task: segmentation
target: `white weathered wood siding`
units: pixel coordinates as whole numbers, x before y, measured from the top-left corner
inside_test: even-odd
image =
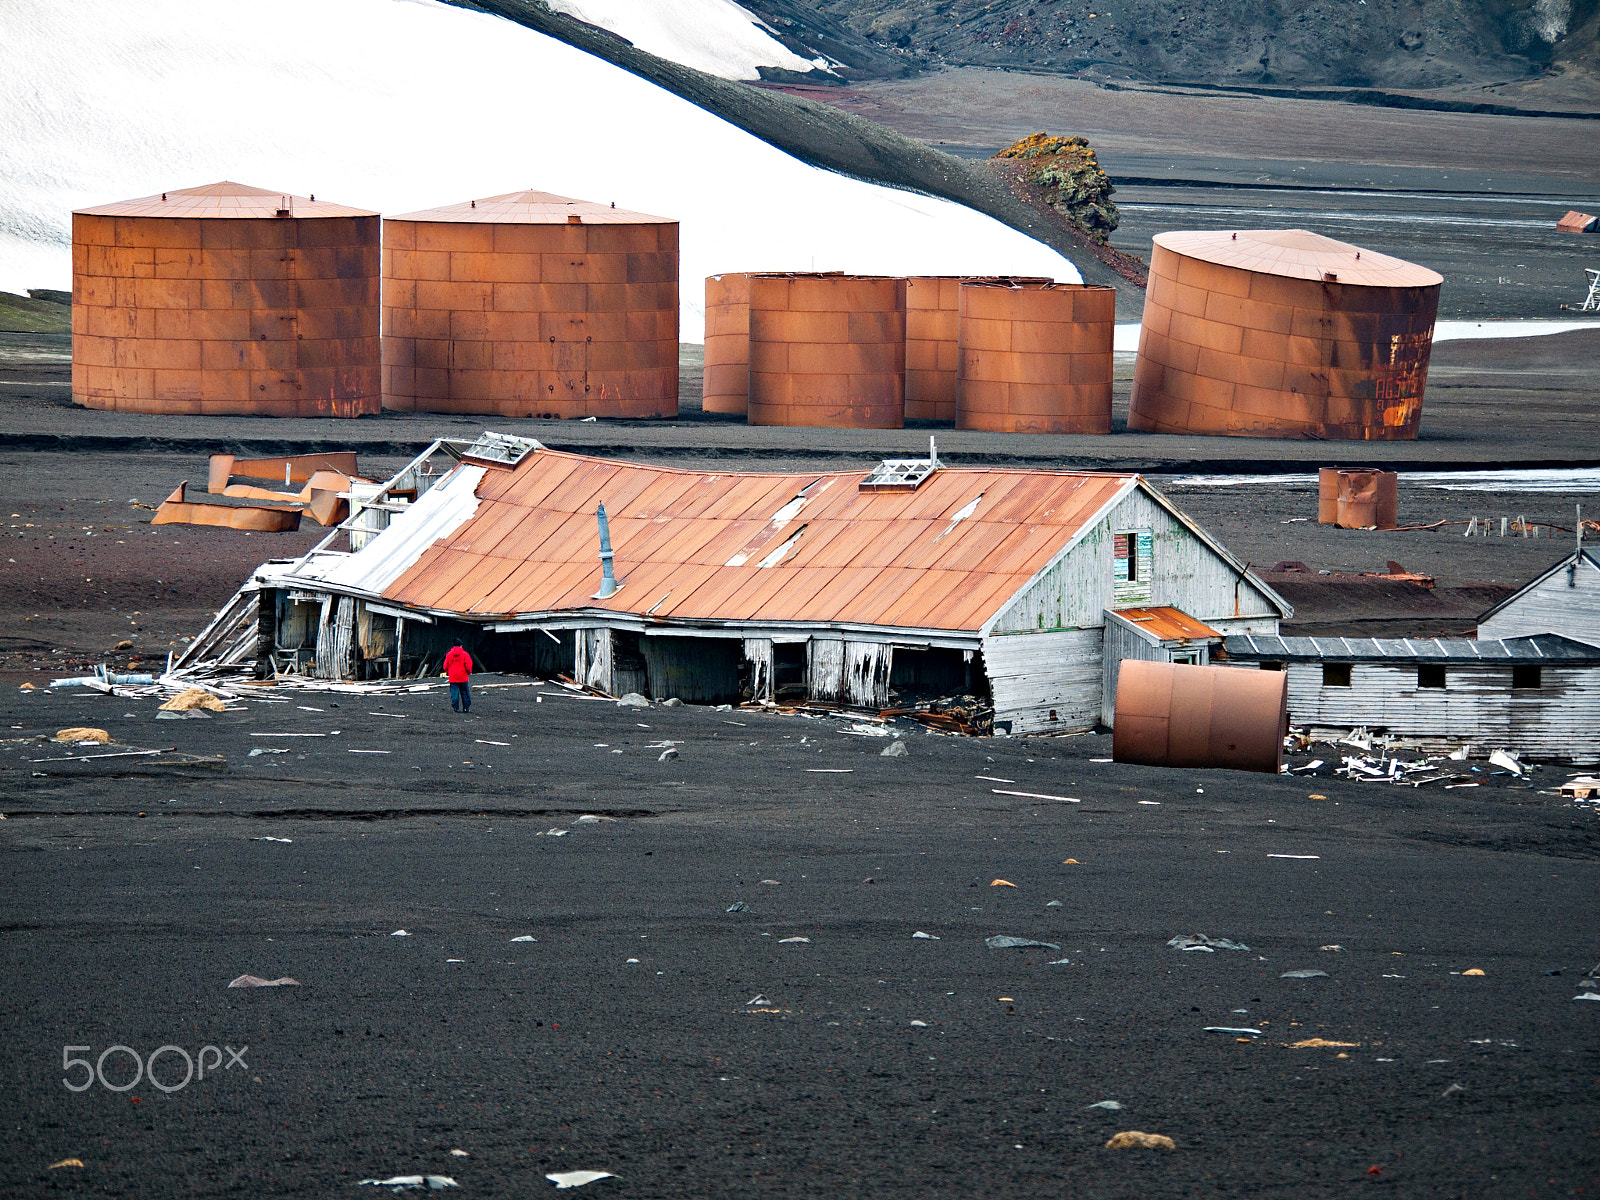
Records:
[[[1113,725],[1118,674],[1122,660],[1131,658],[1152,661],[1169,661],[1172,655],[1165,647],[1115,621],[1107,620],[1104,626],[1102,696],[1100,723],[1109,726]]]
[[[756,702],[773,699],[774,685],[773,671],[774,661],[773,643],[771,638],[744,638],[743,643],[743,656],[751,665],[752,698]]]
[[[607,628],[581,629],[576,631],[575,661],[575,678],[578,682],[613,694],[611,630]]]
[[[1173,606],[1221,631],[1223,621],[1234,622],[1227,632],[1277,633],[1280,614],[1271,601],[1164,508],[1138,489],[1128,493],[1076,546],[1054,562],[1002,611],[992,628],[994,632],[1040,632],[1101,626],[1103,610],[1134,606]],[[1114,594],[1113,540],[1116,533],[1143,530],[1151,531],[1151,588],[1149,600],[1135,605],[1118,601]],[[1235,583],[1239,602],[1235,609]]]
[[[997,634],[984,638],[983,653],[993,699],[997,731],[1009,724],[1011,733],[1079,732],[1092,728],[1100,719],[1102,692],[1102,632],[1100,628],[1033,633]]]
[[[323,606],[323,618],[319,624],[315,656],[315,671],[318,678],[330,680],[344,680],[350,678],[355,619],[355,600],[347,596],[334,599],[330,596]]]
[[[808,694],[811,698],[825,702],[838,702],[843,693],[843,681],[845,654],[843,638],[813,637],[808,644],[807,667],[807,680]]]
[[[1323,686],[1322,663],[1287,663],[1290,721],[1301,728],[1321,727],[1347,730],[1359,726],[1451,747],[1470,742],[1481,747],[1513,749],[1526,754],[1593,761],[1600,752],[1600,667],[1542,665],[1540,689],[1513,689],[1511,665],[1473,666],[1446,663],[1445,689],[1418,688],[1416,660],[1388,664],[1351,663],[1351,686]],[[1238,669],[1259,669],[1241,664]]]
[[[1600,568],[1585,554],[1579,558],[1569,586],[1569,573],[1565,565],[1560,566],[1547,577],[1538,581],[1514,598],[1479,627],[1477,636],[1480,640],[1510,638],[1546,633],[1558,634],[1593,644],[1600,644]]]

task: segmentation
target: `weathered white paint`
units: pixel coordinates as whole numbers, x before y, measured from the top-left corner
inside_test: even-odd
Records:
[[[757,702],[773,699],[774,678],[773,673],[773,641],[769,638],[744,638],[743,643],[743,656],[751,665],[752,699]]]
[[[887,704],[889,680],[892,668],[893,647],[888,644],[873,642],[845,641],[844,646],[844,660],[843,701],[850,705],[868,708],[882,708]]]
[[[581,683],[608,693],[612,693],[612,631],[606,627],[575,630],[575,678]]]
[[[807,673],[808,694],[814,699],[827,702],[837,702],[844,692],[844,641],[839,638],[813,637],[808,646]]]
[[[1116,532],[1149,529],[1152,534],[1150,599],[1140,605],[1176,607],[1207,624],[1220,629],[1219,621],[1242,618],[1265,623],[1264,632],[1277,632],[1280,608],[1249,578],[1141,488],[1133,489],[1123,496],[1106,515],[1004,607],[988,628],[993,632],[1039,632],[1100,626],[1104,610],[1130,606],[1117,600],[1114,593],[1113,537]]]
[[[319,580],[331,586],[377,595],[409,569],[426,549],[455,532],[475,514],[480,503],[475,492],[487,469],[462,463],[405,510],[392,515],[389,526],[371,538],[361,550],[347,555],[317,555],[295,570],[296,580]]]
[[[315,655],[316,676],[329,680],[344,680],[350,677],[355,618],[355,601],[349,597],[339,597],[335,606],[325,605],[323,618],[319,624]]]
[[[1100,718],[1102,685],[1102,629],[1098,628],[1034,633],[997,634],[984,638],[983,653],[993,699],[997,730],[1009,723],[1011,733],[1079,732],[1092,728]]]
[[[1568,557],[1491,611],[1477,629],[1479,639],[1497,639],[1554,633],[1593,645],[1600,645],[1600,564],[1585,550]]]
[[[1594,717],[1600,710],[1600,667],[1541,665],[1541,688],[1513,690],[1511,665],[1474,664],[1469,660],[1423,660],[1422,665],[1444,665],[1447,686],[1443,689],[1417,687],[1417,659],[1392,663],[1352,663],[1350,686],[1323,686],[1323,663],[1287,663],[1290,721],[1297,727],[1347,729],[1361,726],[1423,741],[1440,749],[1470,743],[1491,748],[1502,747],[1537,756],[1593,761],[1600,752],[1600,729]]]

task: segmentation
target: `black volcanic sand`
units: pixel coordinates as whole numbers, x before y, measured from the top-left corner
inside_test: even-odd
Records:
[[[118,745],[222,757],[207,767],[167,767],[178,755],[78,762],[43,740],[4,745],[4,1066],[14,1097],[0,1138],[9,1194],[344,1194],[359,1180],[419,1172],[454,1176],[466,1195],[538,1195],[546,1171],[609,1169],[597,1196],[1345,1196],[1362,1183],[1414,1195],[1566,1195],[1600,1186],[1600,1004],[1573,1001],[1596,958],[1597,811],[1549,795],[1565,769],[1546,767],[1529,790],[1458,765],[1480,788],[1451,790],[1105,764],[1109,738],[959,739],[908,733],[909,757],[881,758],[882,740],[839,733],[849,722],[689,708],[636,710],[481,680],[471,717],[451,715],[440,690],[398,699],[304,692],[202,720],[154,722],[155,701],[7,690],[3,710],[13,739],[85,724],[110,730]],[[108,1047],[248,1047],[243,1061],[176,1090],[66,1090],[62,1054],[98,1062]],[[1192,932],[1244,941],[1249,952],[1179,953],[1163,943]],[[1176,1152],[1101,1148],[1127,1128],[1171,1136]],[[1057,943],[1056,949],[988,950],[996,933]],[[133,1063],[120,1051],[103,1061],[108,1084],[126,1083]],[[182,1057],[167,1050],[157,1065],[164,1086],[183,1079]],[[301,986],[230,991],[243,973]],[[659,763],[658,740],[675,741],[681,758]],[[1259,1028],[1247,1042],[1205,1026]]]

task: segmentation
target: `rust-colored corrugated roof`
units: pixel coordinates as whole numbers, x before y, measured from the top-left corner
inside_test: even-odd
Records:
[[[1557,223],[1557,230],[1565,232],[1588,232],[1596,226],[1597,218],[1593,215],[1570,209]]]
[[[262,189],[228,181],[200,187],[172,190],[154,195],[76,210],[77,214],[95,216],[251,219],[278,217],[280,209],[287,208],[294,218],[355,217],[378,216],[375,212],[273,190]]]
[[[1191,258],[1245,270],[1291,278],[1324,281],[1332,274],[1340,284],[1391,287],[1420,287],[1440,285],[1444,277],[1428,268],[1305,230],[1169,231],[1154,236],[1155,245]]]
[[[676,219],[638,213],[608,205],[579,200],[544,192],[529,190],[472,200],[390,217],[391,220],[508,224],[566,224],[570,215],[578,215],[585,224],[625,224],[676,223]]]
[[[1177,608],[1168,606],[1144,608],[1126,608],[1116,610],[1118,616],[1139,625],[1140,629],[1163,641],[1219,639],[1223,635]]]
[[[541,449],[510,470],[489,470],[477,488],[477,512],[450,535],[429,546],[382,595],[388,601],[486,618],[589,608],[693,621],[817,622],[975,631],[1132,481],[1132,475],[940,468],[914,492],[861,492],[858,485],[870,472],[765,474],[704,473],[602,460]],[[601,583],[595,506],[605,502],[621,591],[605,602],[591,599]]]

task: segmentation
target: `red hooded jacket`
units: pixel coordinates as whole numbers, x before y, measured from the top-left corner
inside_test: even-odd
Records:
[[[473,667],[472,660],[463,647],[455,646],[445,654],[442,664],[451,683],[467,683]]]

